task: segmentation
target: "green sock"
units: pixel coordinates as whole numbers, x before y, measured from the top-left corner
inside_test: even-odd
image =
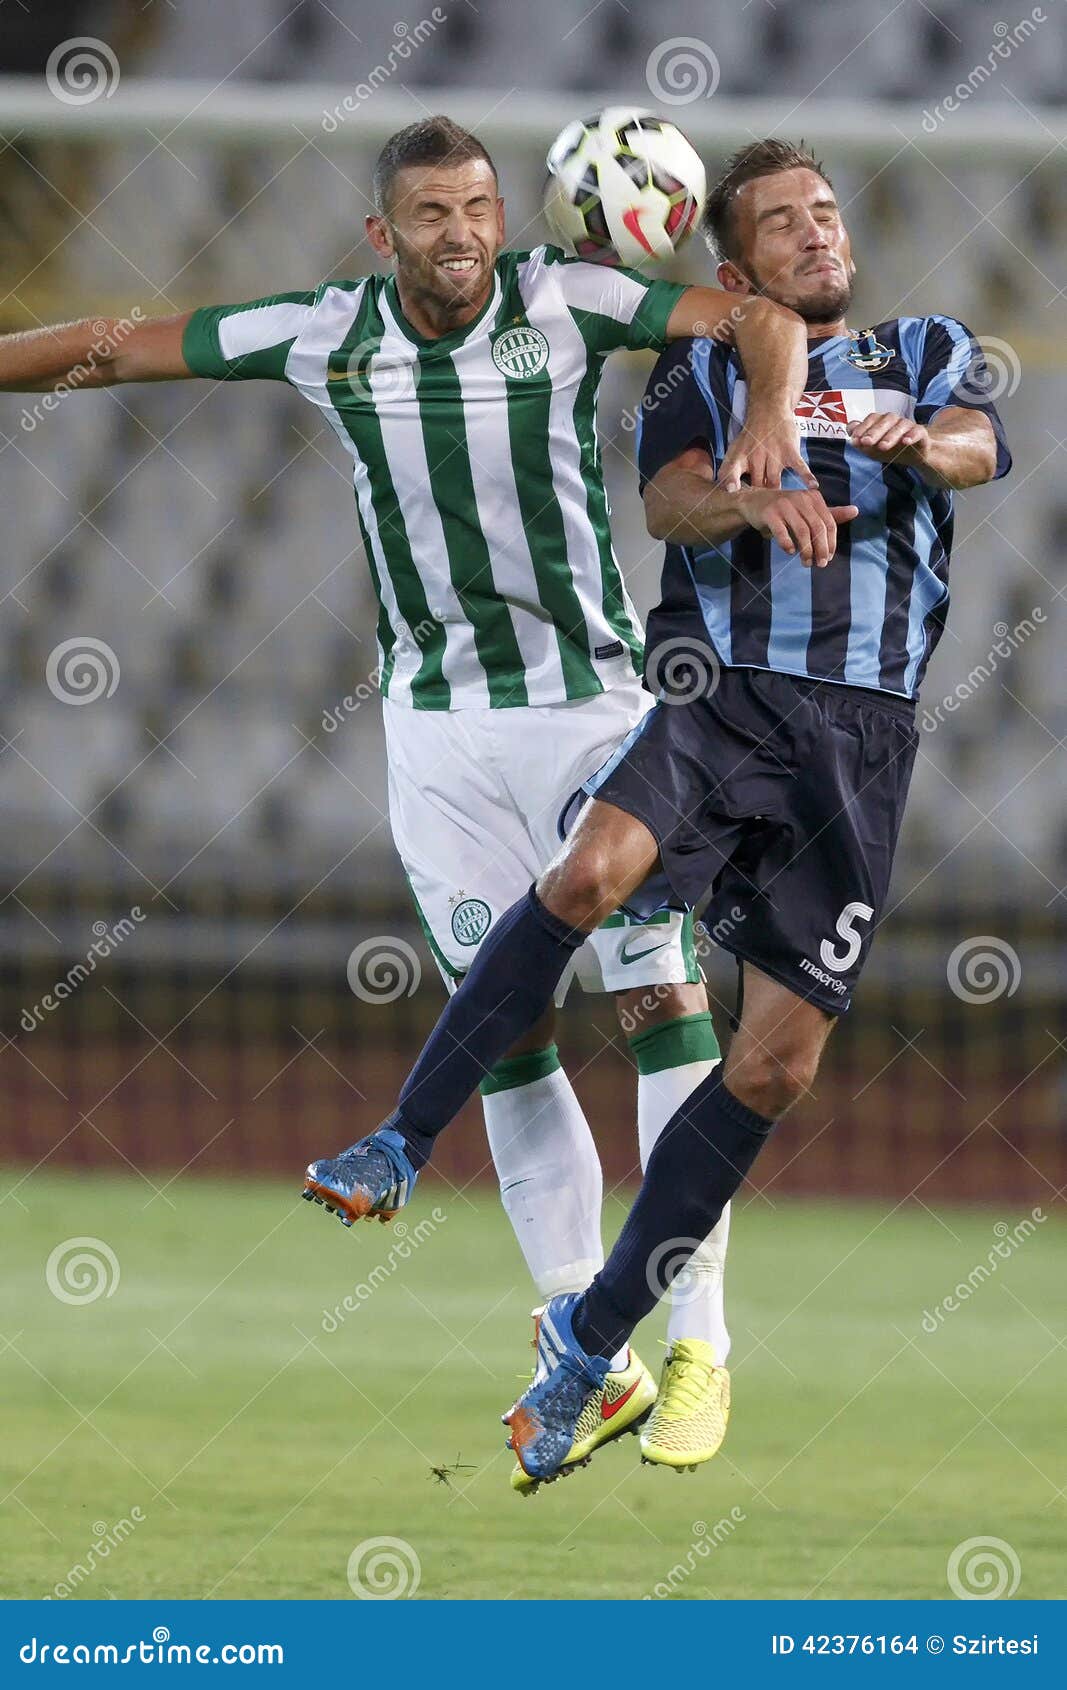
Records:
[[[561,1066],[557,1047],[554,1043],[543,1049],[500,1060],[478,1086],[480,1093],[485,1096],[527,1085],[556,1071]]]
[[[630,1035],[628,1041],[640,1074],[646,1075],[695,1062],[717,1062],[721,1056],[710,1013],[706,1011],[680,1017]]]

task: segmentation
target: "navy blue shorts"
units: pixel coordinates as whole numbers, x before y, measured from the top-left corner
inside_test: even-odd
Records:
[[[659,843],[662,867],[629,899],[628,911],[643,918],[659,907],[703,908],[703,922],[718,944],[833,1015],[847,1010],[884,906],[918,738],[912,702],[901,697],[759,670],[723,667],[712,690],[691,700],[660,700],[583,790],[641,819]]]

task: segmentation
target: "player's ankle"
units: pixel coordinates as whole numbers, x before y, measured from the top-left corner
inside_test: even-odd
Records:
[[[605,1358],[614,1369],[617,1355],[628,1346],[631,1325],[603,1294],[595,1281],[585,1292],[573,1310],[571,1318],[572,1329],[578,1342],[589,1356]]]
[[[408,1119],[401,1108],[397,1107],[381,1124],[378,1131],[391,1130],[400,1135],[404,1142],[405,1154],[417,1173],[426,1165],[432,1152],[436,1135],[424,1131]]]

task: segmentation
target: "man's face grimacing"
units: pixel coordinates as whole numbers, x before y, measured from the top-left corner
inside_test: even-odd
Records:
[[[492,168],[482,159],[471,159],[456,163],[404,167],[392,183],[385,215],[366,218],[369,238],[380,256],[395,261],[397,277],[405,293],[438,312],[461,315],[481,306],[491,289],[494,263],[504,241],[504,210]]]
[[[814,170],[798,168],[759,177],[744,184],[737,193],[733,211],[738,257],[719,266],[719,280],[729,291],[759,291],[775,302],[794,310],[811,325],[840,321],[851,304],[854,270],[849,240],[831,186]]]

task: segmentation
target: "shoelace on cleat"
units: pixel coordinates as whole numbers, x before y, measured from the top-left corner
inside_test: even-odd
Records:
[[[353,1178],[360,1173],[365,1173],[369,1159],[367,1146],[361,1143],[342,1152],[335,1160],[337,1166],[348,1178]],[[374,1146],[374,1152],[378,1153],[378,1147]]]
[[[568,1355],[563,1357],[553,1371],[530,1385],[518,1400],[536,1415],[545,1431],[555,1429],[545,1419],[546,1408],[553,1423],[567,1416],[579,1417],[590,1393],[597,1388],[597,1383],[576,1359]],[[550,1386],[552,1392],[547,1404],[543,1400]]]
[[[366,1175],[372,1157],[381,1157],[385,1165],[386,1177],[391,1177],[391,1183],[382,1200],[383,1202],[394,1193],[398,1193],[407,1177],[399,1152],[391,1145],[382,1141],[374,1134],[369,1139],[359,1141],[342,1152],[335,1160],[347,1177],[355,1183],[358,1175]]]
[[[668,1371],[668,1385],[666,1394],[669,1399],[668,1406],[673,1409],[678,1406],[687,1413],[697,1413],[704,1404],[704,1398],[714,1379],[716,1368],[693,1357],[679,1356],[670,1360]]]

